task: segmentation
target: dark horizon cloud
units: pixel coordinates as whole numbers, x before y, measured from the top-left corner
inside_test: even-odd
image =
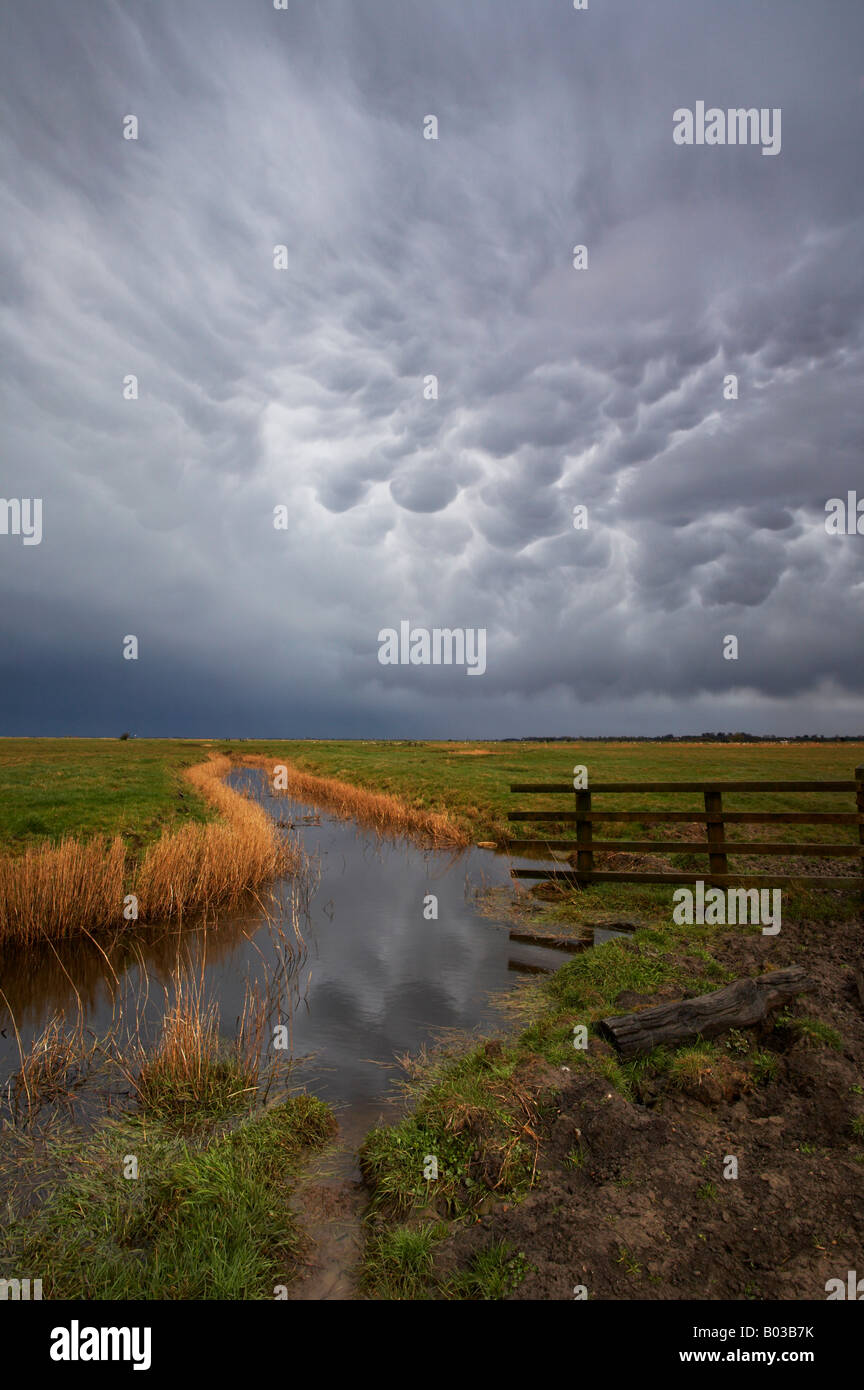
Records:
[[[826,534],[825,502],[864,485],[862,465],[864,14],[857,3],[595,0],[581,13],[561,1],[320,1],[278,12],[266,3],[31,0],[3,12],[0,99],[0,349],[3,353],[1,498],[43,498],[42,544],[0,533],[0,734],[174,734],[187,736],[494,737],[535,733],[862,732],[864,536]],[[672,140],[673,110],[696,104],[782,109],[782,151],[767,159],[757,147],[679,147]],[[406,619],[419,626],[487,628],[487,671],[379,665],[377,633]],[[138,662],[122,660],[126,634],[140,638]],[[125,115],[138,116],[139,140],[121,138]],[[725,635],[739,637],[738,661],[722,659]],[[572,269],[574,245],[588,246],[588,270]],[[126,375],[139,378],[139,400],[123,400]],[[572,528],[575,505],[588,506],[588,530]],[[426,115],[438,117],[438,141],[422,138]],[[738,400],[722,397],[730,372],[739,378]],[[274,246],[287,247],[287,269],[273,269]]]

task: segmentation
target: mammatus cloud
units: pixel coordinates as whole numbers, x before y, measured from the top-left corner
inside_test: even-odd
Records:
[[[5,16],[0,163],[4,359],[2,498],[43,500],[42,543],[0,533],[2,731],[395,736],[697,731],[706,728],[838,732],[859,730],[864,536],[827,534],[825,503],[862,483],[861,74],[863,18],[854,4],[837,3],[830,26],[810,8],[730,0],[717,15],[677,0],[573,10],[551,1],[357,7],[331,0],[286,11],[219,2],[136,6],[99,0],[74,15],[57,0],[34,0]],[[483,680],[450,666],[379,664],[377,634],[406,621],[421,627],[487,631]],[[676,145],[673,112],[705,108],[782,110],[782,148],[769,159],[754,145]],[[139,661],[122,661],[122,638],[139,636]],[[738,636],[738,661],[723,659],[725,635]],[[137,117],[137,139],[122,138],[126,116]],[[586,247],[586,269],[574,269],[574,246]]]

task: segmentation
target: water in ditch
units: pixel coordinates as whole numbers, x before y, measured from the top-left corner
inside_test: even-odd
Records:
[[[301,939],[288,941],[258,904],[220,916],[207,926],[169,924],[128,930],[109,940],[59,943],[20,953],[6,952],[0,960],[0,1082],[4,1086],[19,1066],[19,1054],[55,1015],[79,1022],[93,1039],[112,1031],[121,1052],[124,1036],[155,1042],[179,955],[193,965],[208,997],[218,1001],[223,1033],[234,1032],[250,979],[268,985],[281,974],[278,1011],[269,1019],[267,1042],[272,1055],[274,1021],[285,1026],[288,1044],[279,1063],[291,1060],[290,1083],[332,1103],[340,1122],[340,1145],[316,1168],[303,1200],[323,1253],[317,1270],[300,1297],[345,1297],[349,1250],[357,1240],[358,1178],[353,1152],[363,1133],[380,1118],[391,1118],[395,1059],[432,1043],[449,1033],[493,1028],[501,1021],[490,998],[514,983],[514,970],[557,967],[567,956],[509,938],[508,924],[479,911],[477,892],[510,884],[508,858],[475,847],[463,853],[424,850],[402,840],[387,841],[323,810],[272,796],[260,771],[233,772],[231,785],[258,800],[300,843],[312,862],[312,886],[298,909],[296,884],[285,882],[261,897],[290,908]],[[115,1080],[107,1093],[97,1076],[83,1080],[75,1102],[82,1114],[110,1103],[128,1104],[129,1090]]]

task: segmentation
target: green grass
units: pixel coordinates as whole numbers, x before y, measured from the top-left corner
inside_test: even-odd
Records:
[[[257,1090],[254,1077],[240,1059],[224,1047],[219,1055],[205,1057],[192,1073],[179,1067],[162,1065],[158,1056],[149,1058],[142,1068],[136,1084],[139,1104],[149,1117],[175,1124],[205,1124],[248,1108]]]
[[[540,808],[568,807],[568,798],[510,796],[511,780],[569,781],[576,763],[588,766],[590,783],[598,780],[815,779],[849,778],[864,759],[864,744],[756,745],[577,743],[564,745],[378,741],[275,741],[121,740],[110,739],[0,739],[0,844],[15,846],[72,833],[83,836],[119,832],[129,839],[147,841],[171,823],[187,817],[206,818],[206,809],[187,792],[178,776],[184,767],[203,759],[211,748],[237,757],[247,752],[291,761],[304,770],[397,795],[414,805],[450,813],[479,838],[537,835],[536,827],[507,823],[507,812],[518,804]],[[728,808],[853,810],[849,795],[770,794],[730,796]],[[658,798],[631,794],[601,798],[607,809],[635,809],[658,803]],[[607,826],[603,837],[663,837],[663,827]],[[703,811],[698,793],[662,797],[669,809],[692,809],[696,820]],[[851,838],[846,827],[811,828],[807,838]],[[800,839],[801,827],[777,827],[778,838]],[[746,827],[729,828],[732,835],[750,834]],[[706,861],[689,855],[697,869]]]
[[[445,1296],[452,1299],[482,1301],[503,1300],[518,1288],[532,1267],[522,1253],[514,1250],[507,1242],[499,1241],[474,1256],[465,1270],[452,1277],[445,1286]]]
[[[427,1297],[432,1283],[434,1245],[447,1234],[447,1227],[440,1223],[428,1223],[417,1227],[398,1226],[392,1229],[380,1229],[370,1239],[364,1268],[363,1289],[368,1297],[378,1300],[401,1300],[422,1299]]]
[[[700,1077],[718,1065],[722,1054],[719,1046],[710,1040],[699,1040],[695,1043],[679,1048],[669,1060],[668,1069],[673,1084],[679,1087],[698,1081]]]
[[[757,1048],[750,1055],[749,1059],[750,1071],[757,1085],[767,1084],[775,1079],[778,1073],[780,1064],[779,1059],[776,1054]]]
[[[300,1096],[265,1110],[235,1130],[196,1142],[167,1126],[135,1119],[107,1123],[89,1140],[53,1144],[50,1159],[65,1175],[35,1215],[23,1212],[6,1225],[0,1237],[0,1274],[4,1277],[41,1277],[45,1299],[140,1299],[272,1299],[276,1287],[291,1280],[302,1241],[289,1201],[304,1147],[321,1147],[333,1132],[330,1108],[314,1098]],[[138,1158],[138,1179],[123,1176],[129,1154]]]
[[[820,1020],[808,1015],[795,1016],[788,1013],[781,1014],[778,1018],[779,1025],[790,1029],[801,1042],[810,1047],[826,1047],[836,1051],[842,1051],[843,1041],[837,1030]]]
[[[512,1194],[526,1189],[530,1175],[529,1148],[517,1140],[524,1119],[518,1099],[509,1084],[518,1058],[514,1055],[491,1063],[481,1047],[459,1059],[448,1058],[430,1072],[420,1104],[399,1125],[373,1129],[366,1135],[360,1150],[361,1167],[373,1188],[370,1210],[396,1215],[433,1204],[453,1215],[473,1209],[489,1191],[479,1174],[472,1172],[472,1155],[477,1145],[476,1121],[484,1127],[484,1147],[491,1163],[499,1162],[495,1177],[500,1178],[504,1191]],[[438,1160],[438,1178],[428,1181],[423,1174],[429,1154]]]
[[[567,805],[567,798],[510,796],[510,781],[572,781],[572,768],[579,763],[587,766],[590,781],[703,779],[780,780],[847,779],[864,759],[864,744],[752,745],[593,743],[552,744],[514,744],[487,742],[341,741],[253,740],[215,744],[225,753],[253,753],[291,761],[304,770],[397,795],[423,808],[451,812],[480,837],[535,834],[530,826],[508,825],[506,812],[520,805],[550,808]],[[803,794],[784,797],[780,793],[732,797],[728,808],[854,810],[851,794]],[[635,809],[657,804],[658,798],[634,794],[601,798],[606,809]],[[698,793],[662,798],[668,809],[694,809],[694,820],[705,811]],[[609,826],[605,839],[618,835],[639,838],[637,826]],[[781,838],[800,839],[800,827],[784,827]],[[823,836],[833,838],[846,827],[828,827]],[[662,838],[662,826],[642,837]]]
[[[639,1263],[626,1247],[621,1247],[616,1262],[624,1267],[629,1276],[638,1279],[642,1273],[642,1269]]]
[[[182,769],[205,759],[210,745],[196,741],[65,739],[0,739],[0,849],[13,853],[46,840],[55,843],[68,834],[84,840],[102,834],[120,834],[134,852],[162,834],[190,820],[204,822],[214,814],[183,780]]]
[[[464,1268],[448,1276],[437,1275],[434,1265],[435,1248],[448,1234],[447,1224],[438,1223],[377,1229],[369,1238],[363,1274],[363,1291],[367,1297],[377,1300],[422,1300],[495,1301],[505,1299],[518,1288],[531,1268],[523,1253],[513,1250],[505,1241],[499,1241],[473,1255]]]

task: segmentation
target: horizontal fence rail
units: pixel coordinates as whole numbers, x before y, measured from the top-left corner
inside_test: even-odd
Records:
[[[566,882],[577,885],[595,882],[692,883],[696,872],[640,870],[622,871],[597,870],[594,866],[594,853],[686,853],[706,856],[709,863],[701,878],[710,885],[773,886],[808,884],[828,887],[864,889],[864,766],[855,769],[855,779],[808,781],[602,782],[581,790],[568,783],[511,783],[510,793],[574,795],[576,810],[511,810],[507,817],[513,823],[550,822],[576,825],[575,839],[545,838],[515,838],[509,842],[510,852],[569,851],[577,862],[569,868],[511,868],[514,878]],[[855,793],[857,811],[728,811],[723,804],[724,793]],[[771,825],[824,824],[858,826],[858,843],[805,841],[794,843],[726,839],[725,827],[730,824]],[[815,874],[775,875],[729,872],[729,857],[772,856],[810,858],[846,858],[859,861],[857,875],[831,876]],[[659,840],[593,839],[595,823],[704,823],[707,836],[704,840]],[[616,794],[702,794],[703,806],[698,810],[599,811],[591,800],[595,794]]]
[[[797,845],[772,842],[725,841],[711,843],[707,841],[592,840],[592,852],[659,853],[669,850],[699,854],[722,853],[748,856],[795,855],[802,857],[864,857],[864,847],[847,844],[810,843]],[[577,842],[570,840],[515,839],[509,842],[509,849],[519,852],[532,849],[577,850]]]
[[[857,790],[857,782],[853,780],[842,780],[834,781],[821,780],[817,781],[783,782],[722,781],[710,782],[666,782],[636,783],[624,782],[591,784],[590,793],[677,793],[696,792],[700,793],[727,792],[848,792]],[[511,793],[574,793],[573,783],[517,783],[510,786]]]
[[[694,811],[617,811],[580,813],[552,811],[545,812],[529,811],[508,812],[509,821],[547,821],[570,822],[584,820],[590,822],[629,822],[633,823],[670,822],[694,823],[705,818]],[[723,820],[728,823],[763,824],[767,823],[832,824],[864,824],[864,814],[837,812],[734,812],[724,811]]]

